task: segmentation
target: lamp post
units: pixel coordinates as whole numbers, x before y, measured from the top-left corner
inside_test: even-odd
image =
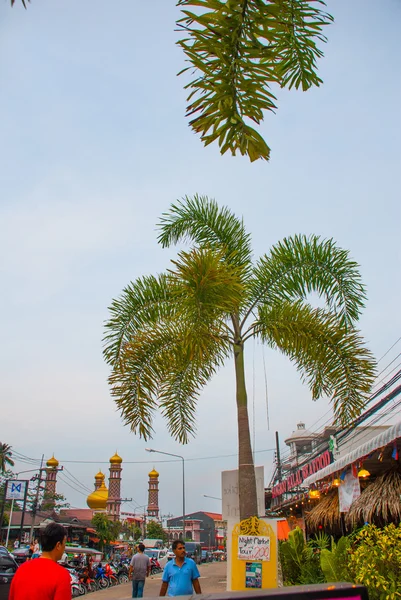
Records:
[[[182,530],[183,538],[183,542],[185,542],[185,461],[183,456],[174,454],[149,448],[144,449],[148,452],[158,453],[161,454],[178,458],[182,460],[182,497],[183,517]]]
[[[217,500],[222,501],[222,498],[211,496],[203,494],[203,497],[210,498]]]

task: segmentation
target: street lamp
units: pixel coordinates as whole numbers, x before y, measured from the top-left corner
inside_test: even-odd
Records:
[[[185,485],[185,461],[183,456],[170,453],[149,448],[144,449],[148,452],[152,452],[174,457],[182,459],[182,495],[183,517],[183,522],[182,526],[183,542],[185,542]]]
[[[211,496],[203,494],[203,497],[210,498],[217,500],[222,501],[222,498]]]

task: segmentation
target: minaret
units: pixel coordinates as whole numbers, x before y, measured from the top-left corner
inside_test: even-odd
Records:
[[[45,496],[49,497],[54,495],[56,492],[57,478],[57,474],[59,462],[53,455],[46,463],[46,467],[45,472],[46,470],[45,489]]]
[[[109,492],[107,504],[107,514],[114,520],[119,520],[121,503],[121,483],[122,459],[116,452],[115,455],[110,458]]]
[[[104,481],[105,480],[105,476],[99,469],[99,471],[95,476],[95,491],[99,489]]]
[[[148,492],[148,504],[147,513],[149,518],[152,519],[158,520],[159,516],[159,504],[158,500],[159,492],[159,483],[158,479],[160,474],[154,469],[149,473]]]

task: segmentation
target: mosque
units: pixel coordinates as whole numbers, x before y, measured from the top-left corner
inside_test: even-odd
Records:
[[[80,517],[91,519],[94,513],[106,513],[110,519],[116,521],[121,519],[121,505],[123,500],[121,496],[122,468],[123,459],[118,455],[117,452],[109,459],[109,468],[108,489],[105,482],[106,478],[105,474],[100,471],[95,475],[94,491],[87,496],[87,503],[88,509],[80,509]],[[148,475],[148,496],[147,515],[149,519],[159,520],[159,473],[153,468]],[[56,493],[57,479],[57,474],[63,467],[59,468],[59,461],[53,456],[46,463],[45,493],[51,495]],[[76,512],[76,509],[66,509],[64,513]]]

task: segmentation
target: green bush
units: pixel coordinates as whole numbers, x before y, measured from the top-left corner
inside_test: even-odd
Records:
[[[397,526],[390,524],[381,529],[373,525],[368,525],[362,528],[356,535],[353,541],[348,563],[349,571],[353,582],[362,584],[367,587],[370,600],[396,600],[401,598],[401,525]]]
[[[298,527],[290,532],[288,541],[279,543],[279,554],[282,568],[283,582],[285,586],[294,585],[320,583],[324,582],[324,577],[321,569],[319,557],[320,553],[320,547],[326,543],[323,539],[316,540],[306,543],[301,529]]]
[[[335,582],[350,581],[350,575],[348,566],[349,560],[350,541],[348,537],[341,537],[336,544],[332,538],[331,550],[324,548],[321,550],[320,559],[321,568],[323,572],[326,582]]]

